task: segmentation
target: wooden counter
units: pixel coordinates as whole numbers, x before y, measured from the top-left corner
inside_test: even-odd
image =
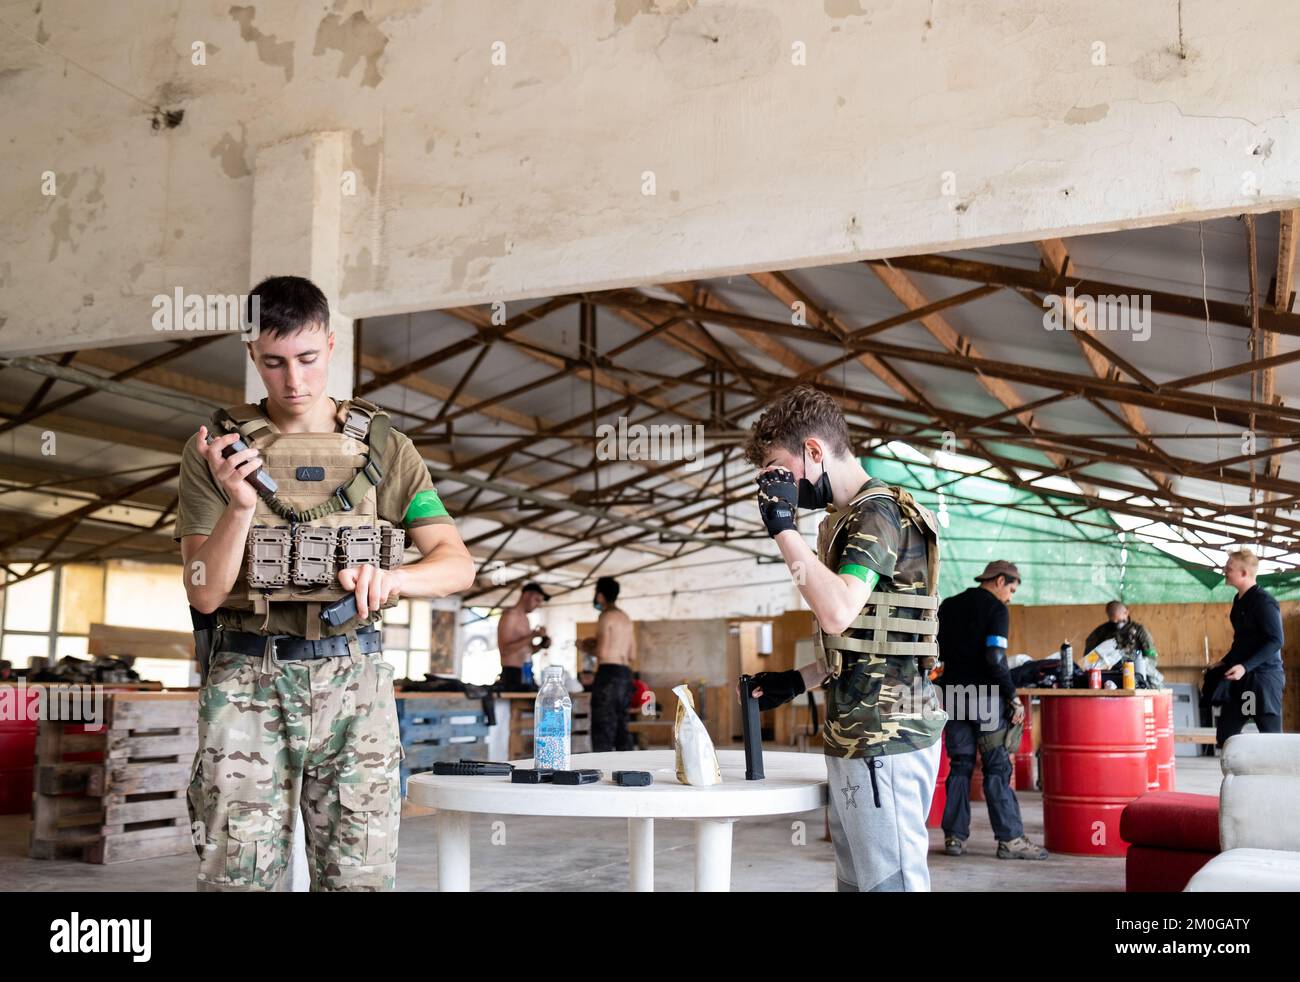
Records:
[[[1148,695],[1161,690],[1149,689],[1101,689],[1079,688],[1064,689],[1054,688],[1017,688],[1017,694],[1031,697],[1040,696],[1130,697],[1135,696]]]

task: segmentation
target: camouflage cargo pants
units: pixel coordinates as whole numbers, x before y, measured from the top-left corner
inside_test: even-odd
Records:
[[[393,670],[378,653],[279,663],[230,651],[213,655],[199,701],[199,745],[187,798],[199,856],[198,889],[221,891],[276,891],[290,861],[295,809],[302,808],[312,891],[376,891],[394,889],[401,801],[398,769],[401,752],[392,683]]]

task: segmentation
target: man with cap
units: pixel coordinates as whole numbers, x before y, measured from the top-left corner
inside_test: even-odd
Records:
[[[963,856],[970,831],[970,788],[977,749],[981,756],[984,792],[1000,859],[1046,859],[1048,852],[1025,837],[1018,802],[1010,784],[1012,770],[1004,738],[1008,729],[1023,722],[1024,709],[1017,698],[1006,660],[1009,619],[1007,606],[1022,579],[1016,566],[1006,559],[990,562],[976,580],[980,584],[943,601],[938,610],[938,645],[943,666],[942,689],[949,718],[944,734],[950,764],[943,821],[946,855]]]
[[[616,579],[606,576],[597,580],[593,604],[600,613],[594,647],[598,665],[593,683],[591,707],[592,752],[624,751],[634,749],[633,739],[628,728],[628,711],[634,685],[633,668],[638,660],[634,626],[630,617],[615,604],[621,588]]]
[[[518,603],[505,609],[499,619],[497,632],[499,653],[502,667],[495,686],[502,691],[531,691],[536,685],[525,681],[523,670],[535,651],[549,647],[550,641],[544,626],[531,628],[527,616],[551,598],[537,582],[528,582],[523,586]]]

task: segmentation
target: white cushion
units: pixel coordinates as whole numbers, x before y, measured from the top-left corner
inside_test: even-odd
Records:
[[[1222,849],[1250,848],[1274,850],[1300,850],[1300,824],[1294,820],[1300,813],[1300,734],[1238,734],[1225,743],[1221,764],[1225,776],[1220,790],[1220,837]]]
[[[1222,751],[1221,767],[1224,775],[1271,775],[1300,777],[1300,734],[1239,734],[1229,738]]]
[[[1300,777],[1289,777],[1258,775],[1228,775],[1221,784],[1219,818],[1221,847],[1224,851],[1244,847],[1274,850],[1300,850]]]
[[[1300,852],[1251,848],[1237,848],[1219,854],[1197,872],[1185,888],[1186,892],[1300,892]]]

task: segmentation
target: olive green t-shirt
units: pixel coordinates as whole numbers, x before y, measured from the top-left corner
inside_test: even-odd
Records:
[[[396,429],[391,429],[381,467],[383,477],[376,491],[378,517],[407,530],[433,524],[454,524],[438,496],[426,466],[410,439]],[[210,535],[228,503],[228,497],[212,476],[205,457],[199,452],[196,433],[186,444],[181,456],[177,513],[173,537],[176,542],[186,535]],[[271,617],[266,633],[305,635],[306,604],[276,603],[271,605]],[[244,629],[259,630],[263,616],[249,614],[242,619]],[[335,418],[336,431],[341,431],[346,412],[344,403],[339,403]],[[324,635],[341,633],[352,624],[338,630],[322,625]],[[241,559],[241,570],[246,560],[246,553]]]

